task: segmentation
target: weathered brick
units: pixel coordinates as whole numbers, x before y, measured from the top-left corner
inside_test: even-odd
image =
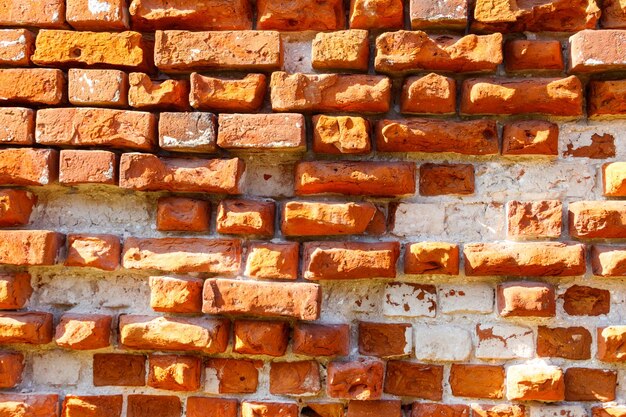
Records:
[[[97,2],[86,0],[66,0],[66,20],[75,30],[91,30],[95,31],[118,30],[123,30],[129,28],[129,21],[126,3],[124,0],[98,0]]]
[[[602,159],[614,157],[616,153],[615,143],[615,139],[613,135],[606,133],[601,135],[594,132],[591,136],[589,145],[584,145],[576,147],[571,143],[566,144],[568,149],[562,153],[564,157]]]
[[[24,29],[0,29],[0,65],[12,67],[15,66],[21,67],[30,65],[30,57],[34,50],[35,35],[31,31]]]
[[[161,80],[151,80],[149,74],[133,72],[129,74],[129,83],[128,100],[130,106],[138,109],[149,110],[185,110],[189,108],[189,82],[186,80],[177,80],[173,79]]]
[[[306,401],[302,410],[302,415],[312,417],[344,417],[345,413],[345,408],[344,404],[339,402],[313,401]]]
[[[501,323],[481,323],[476,325],[475,329],[477,342],[475,356],[480,359],[501,359],[530,358],[534,356],[535,346],[533,330],[527,327],[520,326]]]
[[[397,282],[386,284],[384,290],[382,311],[384,315],[389,316],[412,317],[435,317],[437,309],[437,292],[436,287],[432,285]]]
[[[167,390],[180,391],[194,391],[200,388],[200,382],[202,359],[196,356],[168,355],[157,355],[153,354],[149,356],[149,369],[147,385],[154,388]]]
[[[610,291],[591,287],[577,285],[573,285],[566,290],[561,297],[563,298],[564,302],[563,306],[566,313],[573,316],[597,316],[609,313],[611,304],[610,299]]]
[[[617,372],[613,370],[569,367],[565,373],[565,401],[596,401],[607,402],[615,400],[615,395],[617,380]]]
[[[0,189],[0,227],[4,227],[19,226],[28,224],[33,208],[37,201],[37,197],[32,193],[28,191],[16,189]]]
[[[584,275],[586,268],[584,246],[579,244],[569,244],[558,242],[534,243],[509,243],[476,243],[466,244],[463,251],[465,259],[465,271],[467,275],[474,276],[498,275],[519,276],[565,276]]]
[[[87,267],[97,268],[108,271],[112,271],[118,268],[120,263],[121,246],[120,241],[118,236],[105,234],[71,234],[67,236],[68,248],[65,264],[66,266]]]
[[[339,362],[335,361],[331,362],[327,365],[327,396],[334,398],[338,398],[354,400],[376,400],[381,398],[383,386],[384,372],[384,364],[381,360],[360,358],[359,360],[348,362]]]
[[[626,248],[619,246],[618,247],[612,246],[593,245],[591,248],[591,262],[594,275],[603,276],[622,276],[626,275]]]
[[[157,230],[164,231],[179,231],[200,232],[209,230],[210,212],[210,201],[180,197],[160,197],[157,202]]]
[[[93,386],[144,386],[146,378],[145,369],[145,356],[141,355],[110,353],[104,353],[100,354],[94,354],[93,359]]]
[[[279,33],[274,31],[226,31],[204,32],[174,31],[157,31],[155,37],[155,53],[154,58],[156,66],[162,71],[186,71],[216,69],[222,70],[267,71],[280,69],[282,65],[282,46]]]
[[[340,154],[356,154],[369,153],[371,149],[370,136],[370,124],[368,120],[360,117],[348,116],[338,116],[316,115],[312,117],[313,129],[313,151],[317,153]]]
[[[550,284],[537,282],[518,281],[520,282],[508,282],[499,284],[497,288],[497,303],[498,313],[503,317],[554,317],[556,313],[555,287]]]
[[[420,194],[424,196],[432,196],[453,194],[458,195],[473,194],[475,189],[474,180],[474,166],[471,164],[441,164],[425,163],[420,166]]]
[[[63,402],[62,417],[80,417],[88,415],[92,417],[120,417],[122,413],[123,401],[123,396],[121,395],[95,395],[91,396],[79,395],[67,395]]]
[[[502,49],[502,35],[498,33],[490,35],[479,36],[472,34],[462,37],[447,35],[435,35],[431,37],[423,31],[401,31],[383,33],[376,40],[376,55],[374,65],[377,72],[396,74],[423,71],[442,71],[465,72],[494,71],[503,60]]]
[[[415,76],[406,78],[403,85],[400,107],[401,113],[430,114],[451,114],[456,112],[456,80],[435,73],[431,73],[424,76]]]
[[[316,356],[348,356],[350,347],[350,338],[349,325],[345,324],[328,324],[297,322],[294,326],[292,351],[298,355]]]
[[[200,313],[202,308],[202,294],[203,280],[199,278],[187,277],[152,276],[149,278],[150,294],[150,307],[155,311],[175,313]]]
[[[22,375],[24,367],[24,355],[19,352],[0,352],[0,388],[12,388],[19,384],[22,380]]]
[[[59,170],[59,182],[64,185],[97,184],[102,184],[117,185],[118,173],[118,159],[116,154],[110,151],[98,150],[62,150],[60,153]]]
[[[216,143],[217,135],[217,119],[215,115],[211,113],[199,112],[163,112],[159,116],[159,147],[165,150],[176,152],[205,153],[214,153],[217,149]]]
[[[289,323],[282,321],[235,320],[234,325],[234,352],[244,354],[276,356],[283,356],[286,352],[289,336]]]
[[[303,320],[317,320],[320,314],[321,290],[317,284],[303,283],[283,283],[218,279],[211,278],[205,281],[203,295],[203,305],[202,312],[210,314],[252,314],[258,316],[283,317],[291,317]]]
[[[440,242],[421,242],[408,245],[406,249],[404,261],[404,272],[408,274],[430,274],[457,275],[459,272],[459,249],[458,245]]]
[[[255,235],[269,237],[274,234],[275,205],[273,201],[264,201],[236,199],[230,200],[222,200],[219,204],[217,210],[217,232],[224,234],[232,234]]]
[[[526,417],[526,408],[524,405],[512,404],[499,404],[495,405],[491,404],[480,404],[472,403],[470,406],[473,417]]]
[[[156,141],[156,117],[152,113],[111,109],[89,108],[50,108],[37,111],[36,130],[36,140],[38,144],[50,146],[95,146],[149,151],[153,149]]]
[[[273,402],[245,401],[241,403],[241,417],[273,416],[278,417],[298,417],[299,413],[299,406],[295,403]]]
[[[622,406],[614,406],[599,405],[591,407],[592,417],[623,417],[626,413],[626,407]]]
[[[388,77],[375,75],[315,74],[305,74],[299,73],[289,74],[285,72],[273,72],[270,83],[272,111],[321,112],[328,111],[385,113],[390,109],[391,93],[391,83]]]
[[[581,81],[575,75],[565,78],[531,78],[476,78],[468,79],[463,82],[460,109],[461,114],[473,115],[482,114],[493,114],[512,115],[528,113],[536,113],[557,116],[581,116],[583,112],[583,94]]]
[[[110,346],[111,330],[112,317],[107,315],[87,314],[65,313],[61,318],[56,328],[54,338],[57,345],[66,348],[76,350],[89,350],[105,348]]]
[[[259,368],[262,367],[263,362],[246,359],[218,358],[211,358],[206,362],[205,383],[205,388],[207,392],[218,394],[232,394],[253,393],[257,391],[259,372]]]
[[[148,269],[180,273],[193,272],[228,273],[239,271],[241,262],[241,241],[234,239],[178,238],[140,238],[130,237],[125,240],[122,255],[122,264],[125,269]]]
[[[515,39],[510,41],[506,42],[504,49],[505,67],[507,72],[541,70],[554,70],[561,71],[565,68],[561,48],[561,43],[556,40],[533,40]]]
[[[407,361],[393,360],[387,361],[384,389],[385,393],[398,396],[407,396],[414,397],[436,401],[441,401],[443,393],[443,366],[417,363]]]
[[[33,291],[31,284],[31,277],[29,273],[25,272],[17,272],[13,273],[9,272],[0,273],[0,310],[15,310],[23,308],[28,301]]]
[[[0,264],[23,266],[48,265],[54,265],[57,261],[60,249],[63,244],[64,239],[64,235],[55,232],[44,230],[4,230],[0,232]]]
[[[594,239],[599,238],[606,239],[626,237],[626,202],[618,201],[577,201],[568,204],[569,216],[569,230],[570,236],[580,239]]]
[[[601,5],[602,9],[602,13],[600,21],[601,27],[607,29],[621,29],[626,28],[626,6],[618,0],[604,0]],[[595,412],[594,413],[594,417],[596,417]]]
[[[135,394],[130,394],[127,398],[127,407],[126,412],[127,417],[150,417],[158,415],[160,417],[180,417],[182,412],[182,407],[180,398],[176,396],[155,395]]]
[[[5,107],[0,107],[0,144],[5,145],[30,145],[34,144],[35,123],[35,112],[27,108]]]
[[[587,112],[589,117],[595,119],[602,119],[623,118],[626,113],[626,82],[623,80],[618,80],[598,81],[594,80],[589,83],[587,102]]]
[[[464,30],[467,24],[468,10],[467,0],[410,0],[410,13],[409,15],[412,29],[445,29]]]
[[[36,416],[57,417],[59,414],[59,399],[58,394],[28,394],[2,393],[0,396],[0,415],[4,417],[15,416]]]
[[[313,68],[320,70],[346,70],[367,71],[369,63],[369,45],[368,32],[365,30],[345,30],[326,33],[321,32],[317,34],[312,42],[311,63]]]
[[[451,364],[449,381],[451,389],[453,395],[459,397],[481,398],[492,399],[499,399],[503,398],[504,394],[505,370],[503,366],[493,365],[477,365]]]
[[[438,308],[441,313],[448,314],[465,314],[469,313],[478,314],[489,314],[493,311],[494,301],[494,291],[491,285],[487,283],[465,284],[461,283],[457,284],[452,283],[447,285],[442,285],[438,287],[439,299]]]
[[[562,224],[562,203],[557,200],[527,201],[526,202],[514,200],[507,202],[507,233],[509,237],[520,239],[533,238],[557,238],[561,236]]]
[[[28,312],[4,312],[0,313],[0,343],[6,344],[19,343],[40,345],[41,344],[49,344],[52,340],[52,334],[53,318],[52,314],[43,312],[30,311]]]
[[[128,103],[128,75],[124,72],[120,70],[110,69],[103,70],[99,69],[77,69],[73,68],[68,70],[68,94],[70,103],[76,106],[88,106],[125,107]]]
[[[264,100],[267,84],[265,75],[261,74],[247,74],[243,79],[236,79],[204,76],[194,72],[190,75],[191,89],[189,99],[191,106],[197,109],[214,111],[237,112],[252,112],[258,110],[262,105]]]
[[[416,189],[415,164],[410,162],[381,162],[359,161],[318,161],[306,162],[302,161],[296,165],[295,174],[296,181],[295,188],[296,195],[304,195],[330,193],[336,193],[350,195],[388,196],[414,194]]]
[[[622,162],[613,162],[609,163],[605,163],[602,167],[603,187],[603,195],[610,197],[621,197],[626,196],[626,163]]]
[[[345,279],[386,278],[394,278],[396,274],[396,265],[400,250],[399,242],[305,242],[303,246],[303,274],[305,279],[312,280]]]
[[[296,242],[283,242],[279,243],[253,243],[249,244],[245,271],[245,275],[258,279],[277,279],[294,280],[298,278],[299,256],[299,244]]]
[[[212,354],[224,352],[228,346],[230,325],[229,320],[203,317],[186,318],[133,315],[120,315],[119,320],[119,339],[122,346],[129,349],[152,350],[194,351]]]
[[[473,342],[470,333],[466,330],[458,326],[448,325],[413,325],[415,357],[419,360],[441,362],[460,361],[464,361],[468,359],[472,351]]]
[[[412,118],[401,120],[379,120],[376,125],[376,143],[378,152],[415,152],[434,153],[449,152],[466,155],[491,155],[499,153],[499,141],[496,123],[491,120],[476,120],[460,121],[433,119]]]
[[[502,155],[537,155],[558,156],[558,143],[559,129],[557,124],[552,122],[537,120],[523,120],[505,123],[503,130],[503,138]]]
[[[411,417],[435,417],[439,416],[454,417],[469,417],[470,410],[468,405],[456,404],[423,403],[414,402],[412,408]]]
[[[252,29],[252,12],[250,3],[246,0],[236,0],[232,1],[214,0],[190,3],[185,0],[133,0],[130,4],[130,12],[133,28],[142,31],[152,31],[158,29],[216,30],[227,30]]]
[[[592,73],[610,71],[620,71],[626,69],[626,60],[624,56],[621,52],[626,44],[626,32],[622,30],[603,30],[599,31],[591,30],[583,30],[571,36],[569,40],[569,71],[576,73]]]
[[[604,362],[626,362],[626,326],[618,325],[613,326],[599,327],[597,329],[597,359]]]
[[[306,134],[304,117],[299,114],[220,114],[219,119],[219,127],[217,139],[218,146],[225,149],[257,151],[275,151],[282,152],[289,151],[302,152],[306,150]]]
[[[313,30],[318,31],[335,30],[343,28],[345,24],[345,18],[342,0],[330,0],[322,2],[313,2],[306,0],[299,0],[286,3],[277,3],[270,0],[259,0],[257,3],[257,29],[266,30],[297,31]]]
[[[592,341],[590,331],[583,327],[555,327],[539,326],[537,338],[537,355],[541,357],[556,357],[575,360],[583,360],[591,358],[590,350]]]
[[[123,153],[120,159],[120,187],[141,191],[165,191],[188,192],[199,192],[223,194],[239,194],[239,181],[245,168],[244,162],[240,158],[224,159],[199,159],[161,158],[153,154],[135,153]]]
[[[373,1],[361,0],[350,0],[350,6],[349,27],[355,29],[401,29],[404,23],[403,8],[403,2],[400,0],[377,0]]]
[[[47,28],[59,28],[65,26],[65,1],[61,0],[9,0],[3,3],[3,7],[0,10],[0,26],[21,26]]]
[[[391,357],[403,357],[411,354],[412,350],[412,340],[411,325],[403,323],[377,323],[358,321],[358,338],[359,354],[366,356]]]
[[[65,79],[62,71],[55,69],[31,68],[8,68],[6,69],[0,69],[0,102],[4,105],[8,104],[13,105],[17,104],[28,105],[57,105],[61,103],[65,96]]]
[[[353,400],[348,403],[348,409],[345,417],[365,417],[378,416],[399,417],[403,417],[402,408],[402,404],[401,400],[385,400],[363,401]]]
[[[82,66],[92,68],[107,67],[145,71],[151,68],[151,49],[140,33],[131,31],[119,32],[85,32],[58,30],[42,30],[37,35],[35,52],[31,58],[34,64],[42,66]]]
[[[559,367],[543,365],[513,365],[507,368],[506,382],[507,388],[507,397],[509,400],[524,401],[541,401],[548,402],[561,401],[565,399],[565,387],[563,371]]]
[[[318,393],[321,389],[319,366],[317,361],[311,360],[306,361],[288,362],[272,362],[270,366],[270,393],[274,395],[313,395]]]
[[[332,203],[297,201],[293,201],[283,204],[281,229],[284,236],[313,236],[359,234],[363,234],[373,220],[377,210],[374,204],[366,202]]]

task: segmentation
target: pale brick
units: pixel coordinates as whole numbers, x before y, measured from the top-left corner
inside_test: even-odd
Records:
[[[419,360],[440,361],[464,361],[468,359],[472,351],[472,338],[469,332],[465,329],[457,326],[449,325],[416,325],[413,330],[415,339],[414,340],[415,357]]]
[[[494,302],[494,289],[490,284],[451,284],[439,286],[439,312],[446,314],[456,314],[471,313],[485,314],[493,312]]]
[[[431,285],[424,285],[399,282],[395,283],[386,284],[383,296],[383,314],[389,316],[416,317],[435,317],[437,310],[437,293],[435,287]]]
[[[493,323],[491,324],[484,323],[476,325],[477,344],[475,354],[478,359],[502,359],[529,358],[533,357],[535,349],[533,330],[529,328],[510,324]]]

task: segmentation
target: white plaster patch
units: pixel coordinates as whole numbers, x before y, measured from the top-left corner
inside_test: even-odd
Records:
[[[96,15],[109,12],[111,8],[111,4],[110,3],[106,1],[96,0],[88,0],[88,9],[91,14]]]
[[[463,361],[468,359],[472,350],[472,341],[470,333],[466,330],[458,326],[440,325],[428,326],[430,325],[423,325],[419,326],[414,326],[415,344],[414,342],[415,356],[418,360],[439,361]]]
[[[407,283],[391,283],[386,285],[383,296],[383,314],[389,316],[416,317],[435,317],[437,309],[437,296],[436,291],[433,286],[431,293],[429,286]]]
[[[439,311],[444,314],[474,313],[485,314],[493,312],[494,302],[494,290],[491,285],[480,283],[478,284],[457,284],[443,285],[439,287]]]
[[[477,338],[476,357],[482,359],[501,359],[530,358],[534,356],[535,347],[534,342],[534,335],[532,329],[526,327],[509,324],[495,323],[490,324],[478,324],[476,327]]]

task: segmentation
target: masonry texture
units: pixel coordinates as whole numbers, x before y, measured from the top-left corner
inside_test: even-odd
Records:
[[[626,417],[626,2],[613,0],[0,0],[0,417]]]

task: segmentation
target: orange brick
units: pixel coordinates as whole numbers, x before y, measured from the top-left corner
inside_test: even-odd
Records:
[[[117,107],[125,107],[128,103],[128,76],[124,71],[111,69],[102,70],[98,69],[77,69],[73,68],[68,70],[68,94],[70,103],[76,106]]]
[[[167,390],[180,391],[194,391],[200,388],[200,381],[202,358],[194,356],[166,355],[157,355],[153,354],[149,356],[149,369],[147,385],[154,388]]]
[[[105,353],[93,355],[93,386],[144,386],[146,381],[145,368],[145,356],[141,355]]]
[[[537,120],[522,120],[505,124],[503,130],[503,144],[502,155],[537,155],[558,156],[558,143],[559,129],[557,124],[552,122]]]
[[[62,71],[55,69],[31,68],[11,68],[7,69],[0,69],[0,99],[4,105],[26,105],[30,106],[35,105],[57,105],[61,104],[65,96],[65,79]]]
[[[277,3],[270,0],[259,0],[257,3],[257,29],[266,30],[297,31],[313,30],[318,31],[336,30],[344,27],[345,23],[343,4],[342,0],[328,0],[323,2],[319,2],[307,0],[297,0],[287,3]]]
[[[22,353],[16,352],[0,352],[0,388],[12,388],[21,383],[24,366],[24,357]]]
[[[467,24],[468,12],[468,4],[467,0],[410,0],[410,13],[409,15],[412,29],[442,29],[465,30]]]
[[[401,112],[406,113],[429,114],[451,114],[456,112],[456,82],[454,79],[433,73],[423,76],[408,77],[404,82],[401,98]]]
[[[402,323],[377,323],[358,321],[358,341],[359,353],[364,356],[391,357],[400,357],[412,354],[412,329],[410,324]]]
[[[564,374],[561,368],[555,366],[539,365],[513,365],[507,368],[506,382],[507,388],[507,399],[518,401],[541,401],[548,402],[563,401],[565,398],[565,391]]]
[[[59,414],[59,398],[57,394],[24,394],[4,393],[0,395],[0,415],[8,417],[11,416],[44,416],[57,417]]]
[[[401,406],[402,406],[401,400],[377,400],[373,401],[349,401],[346,417],[362,417],[377,416],[402,417],[403,415]]]
[[[461,397],[499,399],[503,398],[504,394],[505,371],[503,366],[479,365],[470,365],[452,364],[451,368],[449,382],[453,396]]]
[[[300,355],[315,356],[348,356],[350,348],[350,327],[346,324],[326,324],[297,322],[294,326],[292,351]]]
[[[560,42],[556,40],[524,40],[519,39],[506,42],[504,49],[505,65],[507,72],[534,70],[554,70],[561,71],[564,69],[564,65]]]
[[[339,398],[353,400],[376,400],[381,398],[383,385],[384,371],[384,362],[376,359],[362,359],[349,362],[330,362],[327,366],[327,395],[332,398]]]
[[[315,236],[334,235],[361,234],[365,232],[374,219],[377,210],[376,206],[369,202],[357,203],[332,203],[297,201],[290,201],[283,205],[281,229],[284,236]]]
[[[622,246],[617,247],[613,246],[593,245],[591,248],[591,261],[594,275],[603,276],[622,276],[626,275],[626,252],[624,247]]]
[[[617,372],[613,370],[570,367],[565,371],[565,401],[598,401],[605,402],[614,401],[617,382]]]
[[[247,256],[245,275],[259,279],[280,279],[293,280],[297,279],[299,263],[299,244],[296,242],[284,242],[282,243],[250,243]]]
[[[49,28],[60,28],[65,26],[65,0],[9,0],[3,3],[3,7],[0,10],[0,25],[5,26],[20,26]]]
[[[306,130],[304,117],[300,114],[220,114],[217,142],[218,146],[225,149],[248,151],[277,152],[284,152],[288,151],[299,152],[306,152]]]
[[[626,67],[626,63],[621,52],[626,44],[626,39],[623,35],[623,31],[619,30],[603,30],[599,31],[591,30],[583,30],[571,36],[569,40],[569,71],[573,73],[592,73],[610,71],[623,71]]]
[[[238,199],[236,200],[222,200],[218,206],[217,219],[217,232],[224,234],[240,234],[249,235],[272,236],[274,231],[275,205],[273,201],[259,201]]]
[[[60,249],[63,244],[64,239],[64,235],[55,232],[44,230],[2,230],[0,233],[0,264],[23,266],[48,265],[54,265],[57,261]]]
[[[526,406],[515,404],[499,404],[495,405],[489,404],[480,404],[472,403],[470,405],[473,417],[526,417]]]
[[[569,203],[568,208],[569,212],[568,216],[569,232],[571,237],[578,239],[594,239],[598,238],[607,239],[626,238],[626,202],[618,201],[579,201]]]
[[[609,290],[602,289],[578,285],[572,285],[559,297],[563,299],[563,307],[566,313],[572,316],[594,316],[605,315],[610,312],[611,300],[611,296]]]
[[[20,343],[37,345],[50,343],[52,340],[52,334],[53,316],[49,313],[31,311],[29,312],[16,312],[12,313],[6,312],[0,313],[0,342],[4,344]]]
[[[216,417],[238,417],[238,401],[234,399],[217,398],[213,397],[208,398],[202,397],[188,397],[186,408],[186,417],[202,417],[208,415],[206,414]]]
[[[557,200],[545,200],[541,201],[530,201],[526,202],[518,201],[509,201],[507,204],[507,229],[509,237],[518,238],[557,238],[561,236],[562,224],[562,203]]]
[[[4,273],[0,273],[0,310],[15,310],[23,308],[28,301],[33,291],[31,284],[31,277],[29,273],[25,272],[17,272],[13,273],[8,272]]]
[[[159,145],[162,149],[175,152],[214,153],[217,149],[216,143],[217,133],[217,119],[215,115],[211,113],[197,112],[162,112],[159,116]]]
[[[186,80],[177,80],[173,79],[161,80],[151,80],[149,75],[142,73],[133,72],[128,75],[129,81],[129,95],[128,100],[131,107],[144,110],[185,110],[189,108],[189,82]]]
[[[203,200],[179,197],[160,197],[157,202],[157,230],[162,231],[177,231],[200,232],[209,230],[210,212],[210,202]]]
[[[14,189],[0,189],[0,227],[6,227],[19,226],[28,224],[33,208],[37,201],[37,197],[29,191]]]
[[[449,194],[460,195],[473,194],[475,189],[474,180],[474,166],[471,164],[437,164],[428,163],[420,165],[420,194],[426,196],[449,195]]]
[[[537,337],[537,355],[540,357],[556,357],[577,360],[591,359],[591,344],[592,340],[591,333],[585,327],[555,327],[539,326]]]
[[[498,313],[503,317],[554,317],[556,314],[556,308],[555,289],[551,284],[523,281],[525,282],[509,282],[499,284],[497,288],[497,305]]]
[[[600,22],[602,27],[606,29],[622,29],[626,28],[626,7],[618,0],[606,0],[602,2],[602,12]],[[596,414],[594,410],[594,417],[596,417]]]
[[[602,119],[623,118],[626,113],[626,82],[623,80],[611,80],[607,81],[590,81],[588,91],[588,106],[587,111],[590,118],[597,119]]]
[[[33,32],[25,29],[2,29],[0,32],[0,44],[2,47],[0,50],[0,65],[12,67],[15,66],[20,67],[29,66],[30,62],[30,57],[34,51],[35,35]]]
[[[164,417],[180,417],[182,413],[182,407],[180,398],[176,396],[152,395],[136,394],[132,394],[127,396],[127,417],[151,417],[155,416]]]
[[[596,358],[602,362],[617,363],[626,362],[626,326],[620,325],[614,325],[616,326],[597,327],[597,353]]]
[[[303,415],[309,415],[313,417],[344,417],[345,407],[343,403],[336,402],[316,401],[307,401],[304,405],[302,412]]]
[[[202,110],[220,111],[227,112],[252,112],[260,109],[263,103],[267,86],[266,77],[264,74],[247,74],[243,79],[235,79],[204,76],[194,72],[190,75],[191,89],[189,99],[192,107]]]
[[[30,145],[34,144],[35,128],[35,113],[32,109],[11,107],[2,107],[0,110],[0,123],[3,127],[0,130],[0,144],[5,145]]]
[[[299,408],[297,404],[293,403],[265,402],[249,401],[245,401],[241,403],[241,417],[273,416],[276,417],[298,417],[299,413]]]
[[[153,310],[162,312],[179,313],[200,313],[202,306],[202,294],[203,280],[199,278],[187,277],[183,278],[158,276],[153,276],[149,278],[149,284],[151,292],[150,299],[150,305]]]
[[[603,188],[603,195],[611,197],[621,197],[626,196],[626,163],[620,162],[614,162],[610,163],[606,163],[602,166]]]
[[[441,401],[443,393],[443,377],[444,367],[441,365],[435,365],[416,363],[407,361],[391,360],[387,362],[385,379],[384,392],[392,395],[416,397],[436,401]]]
[[[109,395],[89,396],[67,395],[63,402],[62,417],[81,417],[87,415],[94,417],[120,417],[122,413],[123,401],[123,396],[121,395]]]
[[[104,348],[110,346],[112,316],[105,315],[65,313],[61,318],[55,332],[55,342],[59,346],[75,350],[91,350]]]
[[[66,20],[74,29],[78,30],[89,31],[123,30],[129,28],[129,21],[126,3],[124,0],[98,0],[95,7],[87,0],[66,0]]]
[[[320,70],[348,70],[367,71],[369,63],[369,45],[368,32],[365,30],[342,30],[344,31],[331,32],[327,33],[321,32],[316,35],[312,43],[311,62],[313,68]]]
[[[288,362],[272,362],[270,366],[270,393],[274,395],[313,395],[317,393],[321,390],[319,367],[317,361],[311,360],[306,361]]]
[[[220,394],[233,394],[252,393],[257,392],[259,368],[263,366],[263,362],[258,360],[223,358],[210,358],[206,365],[206,373],[207,386],[211,387],[210,391],[217,391],[211,393]]]
[[[411,417],[434,417],[438,416],[455,417],[469,417],[469,406],[458,404],[448,404],[426,403],[422,403],[414,402],[412,408]]]
[[[235,320],[234,325],[234,352],[243,354],[276,356],[281,356],[285,354],[287,347],[289,335],[289,323],[280,321]]]
[[[401,29],[404,23],[403,8],[403,4],[402,0],[377,0],[373,2],[365,0],[350,0],[350,13],[349,24],[350,28],[359,29]]]
[[[340,154],[356,154],[369,153],[371,149],[370,132],[370,124],[368,120],[360,117],[348,116],[338,116],[316,115],[312,117],[313,129],[313,151],[317,153]]]
[[[68,250],[65,262],[65,266],[88,267],[96,268],[108,271],[112,271],[118,268],[120,263],[121,246],[119,237],[114,235],[103,235],[71,234],[67,236],[68,246]]]
[[[62,150],[60,153],[59,182],[64,185],[95,184],[102,184],[117,185],[118,169],[118,159],[116,154],[110,151],[96,150]]]
[[[404,265],[404,272],[407,274],[431,274],[458,275],[459,271],[459,247],[455,244],[440,242],[421,242],[407,245],[405,252]]]

